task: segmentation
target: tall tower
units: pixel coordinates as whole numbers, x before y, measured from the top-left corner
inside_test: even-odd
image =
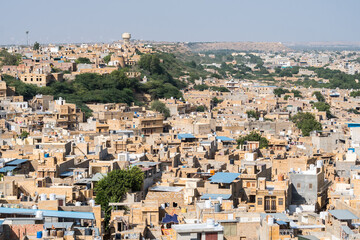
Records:
[[[28,47],[29,45],[29,31],[26,31],[27,45]]]
[[[129,44],[130,43],[131,35],[130,33],[123,33],[122,36],[123,41],[124,39],[124,44]]]

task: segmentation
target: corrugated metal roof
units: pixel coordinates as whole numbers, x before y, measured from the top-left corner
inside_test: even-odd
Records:
[[[95,218],[93,213],[91,212],[82,212],[62,211],[48,210],[34,209],[14,208],[10,208],[0,207],[0,214],[10,214],[31,215],[36,215],[36,212],[39,211],[43,212],[43,216],[46,217],[71,218],[69,219],[87,219],[94,220]]]
[[[240,173],[236,173],[222,172],[217,172],[217,173],[210,178],[209,178],[211,181],[211,183],[232,183],[236,178],[240,176]]]
[[[195,138],[192,134],[188,134],[184,133],[186,134],[178,134],[177,138],[178,136],[178,139],[182,140],[180,139],[186,139],[186,138],[190,139],[194,139]]]
[[[230,199],[232,195],[230,194],[212,194],[206,193],[202,195],[201,198],[203,200],[214,199],[218,199],[216,198],[220,197],[225,200],[226,200]]]
[[[18,165],[26,162],[30,160],[26,159],[15,159],[15,160],[8,162],[4,165],[9,166],[16,166]]]
[[[350,235],[354,234],[352,230],[347,226],[341,226],[342,230],[348,235]]]
[[[342,210],[338,209],[340,210],[329,210],[329,213],[337,219],[342,220],[353,220],[358,219],[358,217],[348,210]]]
[[[10,171],[12,171],[18,167],[15,166],[6,166],[0,169],[0,173],[6,173]]]

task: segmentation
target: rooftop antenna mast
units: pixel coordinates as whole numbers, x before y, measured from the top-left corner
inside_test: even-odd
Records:
[[[29,46],[29,31],[26,31],[27,41],[27,46]]]

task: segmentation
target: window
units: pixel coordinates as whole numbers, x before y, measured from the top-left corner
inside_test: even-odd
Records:
[[[297,183],[297,188],[301,188],[301,184],[299,183]]]
[[[278,201],[278,205],[283,205],[283,198],[279,198]]]
[[[312,190],[313,186],[311,182],[309,185],[309,189]]]
[[[262,205],[262,198],[258,198],[258,205]]]

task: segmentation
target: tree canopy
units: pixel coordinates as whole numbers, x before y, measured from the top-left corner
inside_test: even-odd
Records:
[[[149,81],[142,86],[142,89],[150,94],[153,99],[164,98],[169,98],[173,97],[178,99],[182,97],[182,93],[178,90],[186,86],[184,82],[174,79],[174,76],[178,73],[171,73],[168,71],[176,71],[178,67],[178,63],[172,55],[162,54],[143,54],[139,62],[139,67],[143,74],[149,76]]]
[[[268,146],[268,140],[264,137],[263,137],[257,132],[254,131],[245,136],[243,136],[237,139],[238,147],[241,145],[243,145],[248,141],[258,141],[259,143],[259,147],[260,149],[265,148]]]
[[[325,97],[318,91],[314,91],[312,95],[315,96],[318,102],[325,102]]]
[[[1,51],[0,52],[0,66],[5,65],[18,65],[21,60],[21,55],[19,54],[12,54],[6,51],[7,50],[3,50]]]
[[[223,92],[230,92],[230,90],[229,89],[225,87],[209,86],[205,84],[202,84],[198,85],[194,85],[194,87],[193,87],[195,90],[202,91],[209,89],[210,89],[214,91]]]
[[[79,57],[76,61],[77,64],[91,64],[92,63],[89,58],[83,57]]]
[[[246,113],[249,119],[250,118],[256,118],[254,119],[259,120],[260,116],[260,112],[254,110],[250,110],[246,112]]]
[[[156,100],[154,101],[153,101],[151,105],[151,109],[161,113],[163,114],[165,118],[169,117],[170,115],[170,111],[163,102],[158,101],[160,100]]]
[[[360,91],[352,91],[350,94],[351,97],[356,97],[360,96]]]
[[[322,126],[321,123],[316,120],[314,115],[310,113],[299,112],[290,119],[294,122],[298,129],[300,129],[304,137],[305,136],[309,136],[311,132],[317,130],[317,131],[321,131],[322,130]]]
[[[110,62],[111,58],[111,54],[108,55],[103,58],[103,59],[106,64],[108,64]]]
[[[129,169],[119,170],[114,170],[110,172],[103,178],[98,182],[94,190],[96,194],[96,198],[95,199],[96,203],[101,205],[101,207],[105,214],[105,226],[108,226],[109,220],[110,220],[111,210],[109,203],[117,203],[122,201],[126,193],[130,191],[140,191],[144,180],[143,172],[136,166]]]
[[[138,79],[131,78],[127,78],[124,72],[116,70],[107,75],[102,75],[91,73],[87,73],[76,75],[75,80],[70,82],[58,82],[56,81],[49,84],[49,86],[43,87],[37,87],[36,85],[26,84],[10,76],[5,75],[4,78],[8,86],[14,86],[16,89],[16,94],[24,96],[25,101],[33,98],[36,94],[53,95],[55,98],[62,97],[71,103],[75,103],[81,110],[85,112],[86,116],[90,116],[91,112],[89,108],[84,104],[89,103],[125,103],[130,104],[135,101],[134,94],[135,91],[140,91],[140,84]]]
[[[33,46],[33,50],[39,50],[40,48],[40,44],[37,42],[35,42]]]

